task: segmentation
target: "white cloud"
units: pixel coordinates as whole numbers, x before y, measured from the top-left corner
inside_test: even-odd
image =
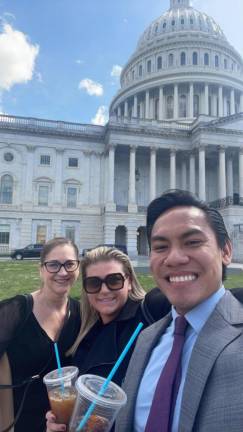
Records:
[[[84,88],[89,95],[102,96],[103,94],[103,87],[101,84],[94,81],[88,78],[81,80],[79,84],[79,89],[83,90]]]
[[[77,62],[75,63],[81,65],[84,64],[84,60],[77,59],[75,62]]]
[[[113,77],[120,77],[122,71],[122,67],[119,65],[113,65],[111,73],[112,78]]]
[[[109,117],[108,114],[108,107],[103,105],[99,107],[96,114],[94,118],[91,119],[91,123],[97,125],[105,125],[107,122]]]
[[[43,78],[41,73],[39,72],[35,72],[35,76],[37,80],[39,83],[43,83]]]
[[[0,35],[0,62],[1,66],[0,71],[0,89],[5,90],[9,90],[14,84],[25,83],[32,79],[35,66],[35,62],[39,51],[39,45],[32,45],[25,34],[12,28],[11,24],[3,24],[3,31]]]

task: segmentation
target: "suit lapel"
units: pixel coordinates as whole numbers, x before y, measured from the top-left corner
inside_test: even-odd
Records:
[[[232,310],[230,306],[235,307],[235,301],[227,303],[227,311],[224,307],[225,303],[225,298],[229,299],[227,294],[218,305],[206,323],[199,335],[193,349],[189,365],[184,388],[181,409],[179,425],[179,432],[188,432],[192,431],[195,420],[204,389],[211,371],[218,357],[225,347],[235,339],[243,332],[229,324],[229,320],[232,324]],[[243,314],[241,309],[241,317],[240,322],[242,323]]]

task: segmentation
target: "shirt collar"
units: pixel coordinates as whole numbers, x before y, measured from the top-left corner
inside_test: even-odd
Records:
[[[204,325],[216,306],[219,301],[223,296],[225,291],[223,284],[220,288],[209,297],[201,303],[184,315],[190,325],[196,333],[199,333]],[[173,321],[178,315],[174,307],[172,305],[172,313]]]

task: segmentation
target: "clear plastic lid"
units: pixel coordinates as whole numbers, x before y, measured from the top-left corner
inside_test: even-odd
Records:
[[[106,380],[105,378],[99,376],[88,374],[86,374],[79,377],[75,385],[79,395],[83,396],[92,402],[97,402],[100,406],[109,407],[114,407],[114,409],[121,406],[125,404],[127,400],[127,397],[124,391],[116,383],[110,382],[107,388],[102,396],[98,396],[97,392],[98,393]]]
[[[70,381],[77,376],[79,371],[77,367],[73,366],[67,366],[62,368],[62,374],[60,374],[60,370],[58,369],[54,370],[50,372],[46,375],[44,376],[43,380],[46,385],[56,385],[60,384],[61,381],[65,382],[66,381]]]

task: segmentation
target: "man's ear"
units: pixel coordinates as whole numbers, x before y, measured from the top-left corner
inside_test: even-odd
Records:
[[[225,266],[227,266],[231,263],[233,251],[232,248],[232,244],[230,240],[227,240],[223,248],[222,249],[222,261]]]

